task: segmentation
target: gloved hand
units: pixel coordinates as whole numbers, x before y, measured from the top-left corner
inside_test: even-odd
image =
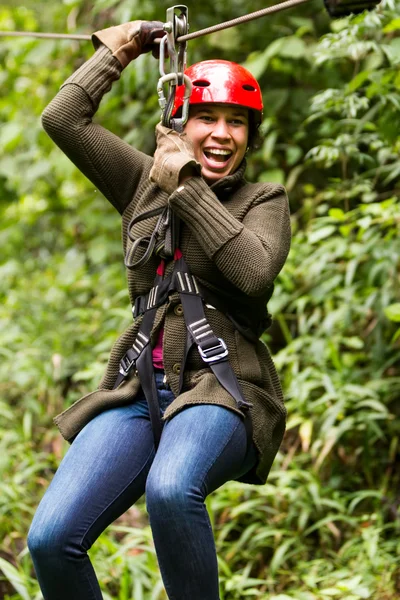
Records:
[[[163,23],[156,21],[145,21],[137,20],[98,31],[92,34],[92,42],[96,50],[101,43],[109,48],[122,66],[124,68],[133,60],[143,53],[147,53],[151,50],[154,56],[158,56],[159,50],[159,45],[154,44],[153,40],[164,36]]]
[[[195,160],[193,150],[192,144],[185,133],[181,134],[160,124],[156,125],[156,135],[157,147],[154,156],[154,162],[149,176],[151,181],[156,184],[164,191],[171,195],[180,185],[180,175],[188,176],[201,175],[201,164]]]

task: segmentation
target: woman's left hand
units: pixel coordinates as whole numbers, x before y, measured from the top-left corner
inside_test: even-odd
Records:
[[[184,179],[201,174],[201,165],[194,157],[192,144],[185,133],[180,134],[173,130],[158,124],[156,127],[156,135],[157,147],[154,156],[154,162],[150,174],[150,180],[155,183],[164,191],[171,195],[177,189]]]

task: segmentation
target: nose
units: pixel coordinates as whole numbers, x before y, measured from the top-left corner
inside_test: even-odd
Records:
[[[212,137],[216,138],[217,139],[225,140],[229,138],[230,136],[229,128],[226,119],[221,117],[215,123],[212,133]]]

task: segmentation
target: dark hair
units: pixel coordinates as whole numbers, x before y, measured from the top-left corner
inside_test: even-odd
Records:
[[[251,152],[260,148],[262,144],[262,136],[260,130],[261,121],[260,121],[259,117],[255,115],[253,111],[249,108],[249,127],[248,144],[248,148]]]

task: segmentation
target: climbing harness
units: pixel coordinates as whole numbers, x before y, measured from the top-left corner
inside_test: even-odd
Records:
[[[180,250],[177,248],[174,254],[174,268],[171,274],[164,279],[165,262],[162,260],[158,268],[153,286],[147,294],[136,298],[133,310],[133,318],[143,317],[136,339],[120,361],[119,372],[114,387],[117,388],[133,371],[137,373],[148,404],[155,445],[157,449],[161,437],[162,425],[152,359],[152,349],[150,343],[150,336],[158,307],[166,303],[173,292],[178,292],[183,310],[187,333],[183,359],[180,370],[179,394],[182,390],[184,369],[190,348],[195,344],[203,361],[212,371],[220,384],[235,400],[238,409],[242,411],[247,435],[247,443],[251,444],[252,434],[252,424],[248,411],[251,406],[244,397],[235,374],[229,362],[229,352],[224,340],[216,336],[206,318],[203,304],[204,300],[201,287],[196,278],[191,274]]]

